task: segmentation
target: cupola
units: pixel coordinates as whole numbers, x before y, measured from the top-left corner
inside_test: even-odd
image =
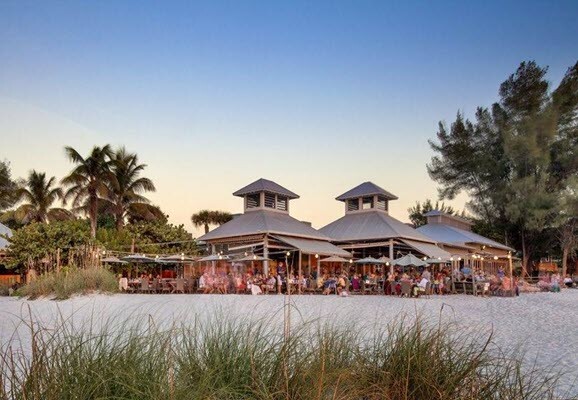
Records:
[[[398,197],[371,182],[364,182],[336,198],[336,200],[343,201],[345,204],[345,212],[346,214],[350,213],[375,210],[388,213],[388,202],[391,200],[397,200]]]
[[[254,182],[233,193],[233,195],[244,198],[244,211],[247,212],[255,210],[272,210],[287,213],[289,213],[289,201],[295,199],[299,198],[299,196],[278,184],[272,181],[261,178]]]

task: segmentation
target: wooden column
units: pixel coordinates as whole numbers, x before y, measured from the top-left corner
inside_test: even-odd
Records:
[[[389,244],[389,249],[390,267],[390,273],[393,274],[393,268],[394,252],[393,243],[393,239],[390,239]]]
[[[268,258],[268,236],[266,235],[265,234],[264,239],[263,256],[264,258]],[[263,273],[266,278],[269,274],[269,262],[270,261],[267,260],[263,261]]]
[[[301,285],[302,267],[302,253],[300,250],[298,253],[298,294],[301,294]]]

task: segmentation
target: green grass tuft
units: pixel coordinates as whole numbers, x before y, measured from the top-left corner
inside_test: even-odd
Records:
[[[87,269],[78,269],[74,268],[69,270],[58,272],[44,274],[18,290],[17,295],[24,296],[33,299],[44,296],[51,296],[58,300],[66,299],[75,294],[87,294],[93,292],[105,292],[114,293],[118,291],[118,280],[112,272],[101,268]]]
[[[0,351],[1,400],[36,399],[43,400],[92,399],[179,399],[338,400],[427,400],[470,399],[539,400],[552,399],[556,380],[523,368],[520,361],[492,349],[491,339],[461,334],[449,326],[426,326],[418,322],[405,325],[401,323],[392,324],[387,330],[366,335],[352,329],[306,324],[293,332],[289,340],[284,340],[282,332],[264,323],[226,321],[220,320],[161,329],[149,321],[115,324],[105,322],[102,329],[75,328],[65,320],[57,329],[43,330],[31,323],[31,344],[13,340]]]

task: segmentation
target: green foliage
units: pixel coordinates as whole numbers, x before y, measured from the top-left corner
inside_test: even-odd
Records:
[[[522,62],[514,74],[500,85],[500,101],[489,109],[478,108],[473,123],[459,114],[448,130],[445,124],[440,123],[436,142],[430,141],[431,148],[437,153],[428,166],[429,175],[440,184],[440,197],[450,199],[464,191],[471,197],[467,207],[478,218],[495,227],[494,236],[502,236],[501,240],[506,241],[523,250],[524,265],[539,251],[540,245],[546,241],[550,228],[555,226],[560,205],[560,193],[568,186],[567,180],[578,173],[578,64],[569,69],[559,86],[551,93],[546,78],[547,68],[541,68],[534,62]]]
[[[49,267],[43,261],[48,258],[54,258],[57,249],[84,246],[90,244],[90,233],[89,226],[86,220],[71,220],[69,221],[60,221],[49,224],[39,223],[32,223],[14,231],[12,237],[7,238],[10,244],[8,248],[8,255],[10,262],[9,267],[14,267],[27,265],[39,267],[41,272]],[[62,261],[65,261],[65,253],[62,254]]]
[[[447,205],[443,202],[435,201],[435,206],[430,199],[426,199],[423,204],[418,201],[416,202],[415,206],[409,208],[408,211],[410,220],[413,226],[416,228],[427,224],[427,217],[424,215],[429,212],[435,210],[451,215],[455,215],[458,213],[451,206]],[[463,211],[460,216],[465,217],[465,213]]]
[[[208,233],[210,225],[221,225],[229,221],[233,218],[232,214],[222,211],[201,210],[191,216],[191,221],[195,227],[204,227],[205,234]]]
[[[58,300],[66,299],[76,294],[87,294],[93,292],[98,292],[113,293],[118,291],[118,280],[112,272],[101,268],[80,269],[74,268],[65,268],[60,272],[52,272],[44,274],[18,290],[18,295],[29,297],[33,299],[43,296],[51,296]]]
[[[85,212],[89,217],[91,229],[91,237],[95,238],[96,234],[99,202],[99,199],[106,197],[108,193],[107,181],[111,175],[110,169],[112,152],[110,145],[106,145],[102,147],[95,146],[87,157],[80,156],[80,153],[71,147],[66,147],[65,152],[70,161],[76,165],[69,175],[62,179],[62,183],[67,189],[64,195],[65,201],[72,200],[72,205],[75,212]]]
[[[25,224],[32,221],[37,222],[49,222],[60,221],[74,218],[72,213],[65,209],[52,207],[54,202],[63,198],[63,192],[61,188],[56,185],[56,177],[47,178],[46,174],[32,170],[23,185],[17,191],[19,199],[24,202],[13,212],[16,218]]]
[[[96,240],[108,250],[112,250],[128,252],[131,247],[133,239],[135,243],[135,252],[142,253],[157,253],[166,254],[183,252],[189,254],[194,254],[197,249],[196,243],[193,239],[192,234],[186,231],[183,225],[176,226],[171,224],[151,222],[141,222],[143,223],[129,224],[123,229],[119,231],[108,229],[99,229]]]
[[[3,386],[7,388],[6,399],[66,400],[71,399],[203,399],[320,400],[331,399],[352,400],[367,399],[464,400],[468,399],[552,400],[556,379],[534,371],[522,370],[521,363],[513,356],[492,350],[489,342],[480,336],[456,332],[451,326],[426,327],[418,321],[412,325],[392,324],[388,330],[365,336],[356,329],[311,326],[294,332],[289,340],[283,340],[282,332],[263,323],[247,322],[230,322],[223,319],[186,326],[175,326],[164,330],[148,320],[131,318],[131,321],[105,320],[102,328],[89,327],[75,328],[68,320],[53,329],[43,329],[31,324],[31,343],[10,342],[0,354],[0,374]],[[34,358],[28,358],[20,346],[34,349]]]
[[[126,219],[143,220],[147,221],[162,220],[164,216],[157,207],[151,206],[148,199],[142,195],[147,192],[153,192],[156,190],[152,181],[148,178],[140,176],[147,164],[140,164],[137,155],[132,153],[128,153],[124,147],[121,147],[112,154],[111,161],[111,173],[109,176],[107,184],[109,188],[107,196],[104,200],[107,210],[115,216],[117,229],[121,229],[124,224]]]
[[[17,183],[12,179],[11,175],[10,164],[6,161],[0,161],[0,211],[4,210],[12,206],[17,200]]]

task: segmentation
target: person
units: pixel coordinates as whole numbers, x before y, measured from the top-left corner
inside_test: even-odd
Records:
[[[128,279],[121,274],[119,274],[119,291],[123,292],[128,290]]]
[[[413,287],[414,293],[414,297],[418,297],[420,293],[425,293],[429,280],[423,277],[422,277],[420,281],[415,285]]]
[[[505,275],[505,273],[503,267],[499,267],[497,274],[497,276],[499,279],[503,279]]]
[[[572,288],[573,286],[573,280],[569,275],[566,275],[565,279],[564,277],[564,285],[569,288]]]
[[[426,266],[421,276],[428,281],[431,281],[431,274],[427,266]]]
[[[340,293],[346,290],[346,286],[345,277],[342,275],[340,275],[337,285],[337,294],[342,294]]]

